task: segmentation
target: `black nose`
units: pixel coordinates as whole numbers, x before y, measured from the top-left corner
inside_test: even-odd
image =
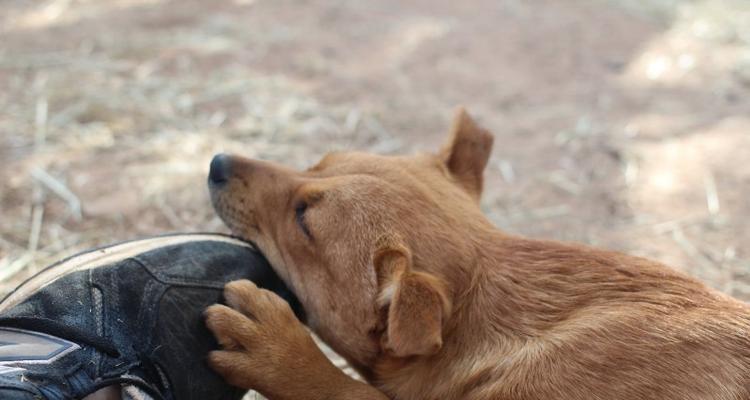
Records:
[[[226,183],[229,179],[231,175],[231,156],[222,153],[214,156],[210,164],[210,169],[208,179],[209,183],[213,185],[220,185]]]

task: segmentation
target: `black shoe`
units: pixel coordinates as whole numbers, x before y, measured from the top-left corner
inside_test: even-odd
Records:
[[[205,364],[205,356],[218,346],[204,325],[202,313],[206,307],[221,300],[222,287],[231,280],[248,279],[286,298],[301,318],[301,307],[273,272],[265,259],[249,244],[227,236],[208,234],[178,234],[128,242],[82,253],[47,268],[27,281],[0,302],[0,400],[29,399],[65,400],[82,398],[101,389],[142,392],[155,399],[203,400],[240,399],[244,393],[228,385]]]

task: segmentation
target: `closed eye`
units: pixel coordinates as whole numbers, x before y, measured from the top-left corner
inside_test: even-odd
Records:
[[[305,202],[300,202],[295,208],[295,218],[296,222],[299,227],[308,238],[308,239],[313,240],[313,237],[307,225],[305,218],[305,214],[309,205]]]

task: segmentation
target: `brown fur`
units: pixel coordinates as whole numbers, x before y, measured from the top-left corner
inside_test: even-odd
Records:
[[[234,283],[227,287],[229,307],[215,306],[208,310],[208,324],[226,349],[211,356],[212,366],[237,386],[257,389],[273,399],[326,399],[331,398],[402,399],[750,399],[750,313],[747,306],[665,266],[649,260],[573,244],[528,239],[504,234],[489,222],[478,207],[484,168],[490,153],[492,137],[460,109],[447,146],[437,154],[408,157],[388,157],[357,153],[333,153],[308,171],[298,172],[267,162],[233,158],[233,177],[227,186],[212,192],[215,208],[235,233],[255,241],[307,310],[310,327],[364,375],[371,387],[346,377],[324,358],[284,302],[249,283]],[[305,203],[304,228],[294,214]]]

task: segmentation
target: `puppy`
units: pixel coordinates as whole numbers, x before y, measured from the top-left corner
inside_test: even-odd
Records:
[[[210,364],[232,384],[257,390],[272,399],[353,399],[750,399],[750,311],[747,306],[657,262],[580,245],[529,239],[502,233],[483,215],[478,205],[493,137],[477,125],[464,110],[458,110],[447,145],[435,154],[398,157],[351,153],[330,153],[308,171],[298,172],[274,163],[220,155],[212,163],[210,183],[214,208],[234,233],[255,242],[306,308],[309,327],[358,370],[370,385],[346,377],[323,356],[284,301],[244,280],[225,287],[229,307],[217,305],[207,310],[207,323],[225,349],[210,354]]]

